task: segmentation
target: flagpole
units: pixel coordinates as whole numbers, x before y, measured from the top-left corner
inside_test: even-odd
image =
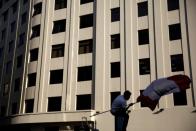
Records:
[[[97,111],[95,114],[91,115],[89,117],[91,117],[106,113],[112,110],[110,109],[102,112]],[[130,107],[136,104],[136,103],[138,103],[138,102],[130,103],[130,104],[128,104],[128,106],[126,107],[126,111]],[[130,104],[131,104],[131,105]],[[130,105],[130,106],[129,105]]]

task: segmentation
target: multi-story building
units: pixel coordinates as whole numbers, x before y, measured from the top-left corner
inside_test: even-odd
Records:
[[[196,67],[195,43],[196,25],[195,27],[196,19],[195,13],[196,2],[193,0],[0,0],[0,93],[0,129],[13,129],[37,131],[80,131],[87,123],[94,128],[101,131],[114,131],[114,119],[109,111],[112,101],[117,95],[122,94],[125,90],[129,90],[133,93],[129,102],[135,102],[140,93],[154,80],[163,77],[179,74],[189,75],[192,80],[190,89],[183,92],[172,94],[162,97],[155,111],[153,112],[139,103],[130,108],[131,109],[129,125],[127,131],[132,130],[136,131],[147,130],[172,131],[176,130],[183,131],[195,131],[196,127],[195,123],[196,117],[195,111],[196,91]],[[98,115],[89,117],[97,112],[105,112]]]

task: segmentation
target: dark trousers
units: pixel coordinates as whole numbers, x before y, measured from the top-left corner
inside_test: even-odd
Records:
[[[127,114],[123,114],[125,115],[115,115],[115,131],[126,131],[127,123],[128,125],[129,115]]]

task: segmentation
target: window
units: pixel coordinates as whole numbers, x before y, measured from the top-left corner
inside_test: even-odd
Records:
[[[15,21],[11,23],[11,32],[14,32],[16,26],[16,22]]]
[[[55,0],[55,10],[66,8],[67,8],[67,0]]]
[[[3,13],[3,18],[4,22],[7,21],[8,17],[8,10]]]
[[[93,25],[93,14],[90,14],[86,15],[80,16],[80,28],[85,28],[94,26]]]
[[[176,55],[171,55],[171,66],[172,72],[180,71],[184,71],[184,67],[183,56],[182,54],[178,54]]]
[[[49,97],[48,100],[48,112],[55,111],[61,111],[61,97]]]
[[[27,18],[27,12],[26,12],[22,14],[21,24],[22,26],[25,22],[26,24]]]
[[[6,74],[10,73],[12,68],[12,61],[8,61],[6,64]]]
[[[59,69],[61,70],[54,70],[50,71],[50,84],[58,84],[63,82],[63,69]]]
[[[78,76],[77,80],[80,81],[85,81],[92,80],[92,66],[86,66],[82,67],[78,67]]]
[[[121,48],[120,47],[120,34],[113,34],[115,35],[111,35],[111,49]]]
[[[28,1],[29,0],[23,0],[23,5],[25,5]]]
[[[149,44],[149,30],[147,29],[142,29],[144,30],[139,30],[138,32],[138,36],[139,38],[138,37],[139,45]]]
[[[3,48],[4,47],[0,48],[0,59],[3,55]]]
[[[33,16],[40,14],[41,14],[42,10],[42,3],[41,2],[35,5],[34,6],[34,11]]]
[[[37,61],[38,59],[38,48],[37,48],[30,50],[30,62]]]
[[[79,54],[92,53],[93,47],[93,40],[91,39],[87,40],[85,40],[79,41],[79,53],[78,51]]]
[[[115,8],[111,9],[111,22],[120,21],[120,8],[118,7],[119,8]]]
[[[121,74],[120,67],[120,62],[115,62],[111,63],[111,78],[120,77],[120,72]]]
[[[146,1],[144,2],[142,2],[138,3],[138,17],[147,16],[148,14],[148,2]]]
[[[169,25],[169,38],[172,42],[172,40],[176,40],[181,39],[181,28],[179,23],[177,24]]]
[[[17,7],[18,3],[17,0],[12,6],[12,10],[13,14],[17,11]]]
[[[83,4],[89,3],[95,1],[93,0],[80,0],[80,4],[82,5]]]
[[[31,87],[36,85],[36,73],[30,73],[32,74],[28,74],[28,87]]]
[[[20,78],[16,78],[14,82],[14,92],[15,92],[19,91],[21,83],[21,79]]]
[[[12,106],[12,112],[10,113],[15,114],[17,113],[17,103],[13,103]]]
[[[66,20],[64,19],[62,20],[54,21],[53,32],[52,31],[53,34],[61,32],[64,32],[66,29]]]
[[[17,68],[20,68],[22,65],[23,59],[23,55],[21,55],[17,57]]]
[[[4,87],[3,90],[3,96],[4,96],[8,95],[9,91],[9,83],[6,83],[2,86]]]
[[[57,45],[53,45],[52,47],[52,51],[51,58],[63,57],[64,55],[64,44],[59,44]]]
[[[1,9],[3,4],[3,0],[0,0],[0,9]]]
[[[32,32],[31,39],[36,37],[40,36],[40,25],[35,25],[37,26],[32,27]]]
[[[57,126],[48,126],[50,127],[45,127],[45,131],[59,131],[59,127]]]
[[[77,101],[76,110],[86,110],[91,109],[91,94],[87,94],[85,95],[77,95]]]
[[[119,90],[118,92],[111,92],[111,106],[112,104],[112,103],[116,97],[120,95],[120,94]]]
[[[9,42],[8,48],[8,52],[9,52],[13,51],[13,47],[14,45],[13,40]]]
[[[18,47],[19,47],[25,44],[25,33],[21,33],[23,34],[20,34],[19,39]]]
[[[179,9],[179,0],[167,0],[168,11],[176,10]]]
[[[2,33],[1,36],[1,40],[4,40],[6,36],[6,29],[3,29],[1,33]]]
[[[150,74],[150,58],[145,58],[143,59],[139,59],[139,71],[140,75]]]
[[[175,106],[182,105],[187,105],[187,101],[186,90],[185,91],[177,92],[178,93],[173,93],[174,104]]]
[[[33,113],[34,103],[34,99],[27,99],[29,100],[25,100],[25,113]]]
[[[1,111],[0,116],[2,117],[6,116],[6,107],[5,106],[1,106]]]

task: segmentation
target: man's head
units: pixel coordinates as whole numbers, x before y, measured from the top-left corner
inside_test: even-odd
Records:
[[[129,100],[130,96],[131,96],[131,92],[127,90],[125,91],[123,97],[124,95],[125,100]]]

